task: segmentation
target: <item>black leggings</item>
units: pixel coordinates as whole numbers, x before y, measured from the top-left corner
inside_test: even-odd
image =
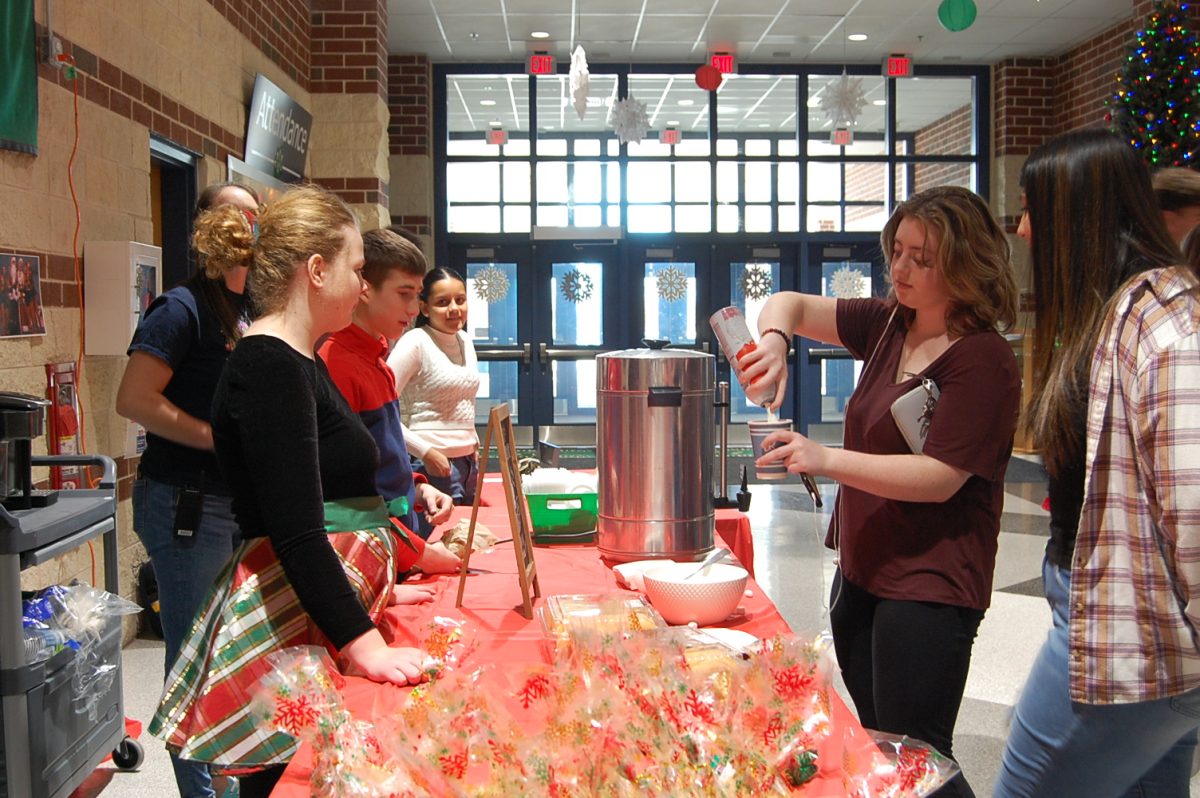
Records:
[[[239,777],[239,797],[244,798],[268,798],[286,769],[286,765],[275,765]]]
[[[831,620],[836,654],[842,675],[864,727],[918,738],[952,759],[953,732],[969,669],[972,646],[984,611],[938,603],[881,599],[843,579],[839,569],[833,582]],[[975,796],[961,773],[936,794],[940,796]]]

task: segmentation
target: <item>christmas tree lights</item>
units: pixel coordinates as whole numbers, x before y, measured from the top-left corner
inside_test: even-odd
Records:
[[[1124,64],[1116,77],[1116,90],[1107,103],[1114,128],[1129,139],[1151,168],[1193,165],[1200,161],[1200,43],[1195,32],[1189,28],[1190,4],[1163,0],[1156,0],[1144,27],[1136,33],[1136,43],[1129,48]]]

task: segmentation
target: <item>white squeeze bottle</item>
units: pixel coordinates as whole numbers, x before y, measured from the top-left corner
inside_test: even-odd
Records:
[[[727,306],[712,314],[709,320],[720,346],[736,375],[740,375],[739,358],[756,348],[756,343],[751,334],[742,311],[737,306]],[[771,386],[756,385],[760,378],[756,378],[745,389],[747,397],[753,404],[761,406],[770,402],[774,397],[774,390]]]

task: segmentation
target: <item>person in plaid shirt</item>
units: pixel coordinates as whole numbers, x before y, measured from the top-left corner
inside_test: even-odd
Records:
[[[995,791],[995,796],[1186,796],[1200,715],[1200,529],[1200,283],[1195,266],[1185,265],[1158,211],[1146,166],[1124,140],[1103,130],[1085,130],[1055,138],[1031,154],[1021,174],[1025,209],[1018,232],[1031,246],[1036,297],[1035,367],[1027,421],[1045,456],[1050,483],[1051,536],[1042,575],[1054,623],[1017,704]]]

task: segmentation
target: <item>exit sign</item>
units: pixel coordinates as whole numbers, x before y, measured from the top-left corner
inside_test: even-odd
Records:
[[[486,140],[489,145],[506,145],[508,142],[508,132],[501,128],[489,128],[486,133]]]
[[[720,52],[710,53],[709,63],[719,71],[722,75],[736,74],[736,61],[734,55],[730,53]]]
[[[554,56],[548,53],[540,52],[533,52],[528,54],[526,62],[526,74],[533,75],[551,75],[556,74],[556,60]]]
[[[659,137],[660,143],[673,146],[679,144],[681,140],[681,134],[678,128],[669,128],[662,129],[659,133]]]
[[[831,131],[830,138],[830,144],[836,146],[849,146],[853,144],[853,132],[847,128],[837,128]]]
[[[912,57],[908,54],[891,54],[885,58],[884,63],[883,76],[889,78],[904,78],[912,76]]]

